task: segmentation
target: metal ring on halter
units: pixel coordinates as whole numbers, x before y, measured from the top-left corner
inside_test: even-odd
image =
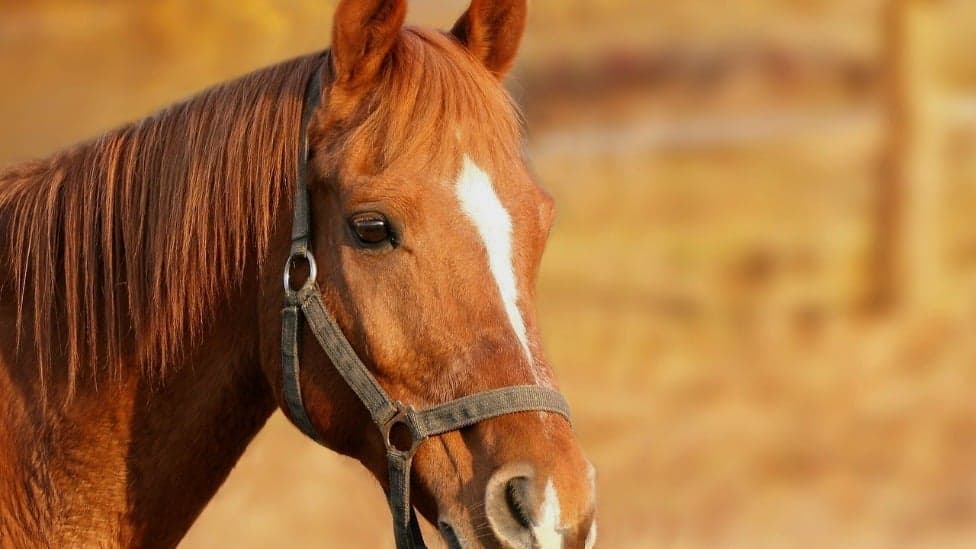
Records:
[[[317,265],[313,255],[310,251],[306,250],[307,251],[291,254],[288,259],[284,271],[283,282],[286,293],[289,297],[295,297],[301,291],[309,288],[314,285],[317,278]],[[302,288],[295,290],[291,288],[291,270],[296,259],[303,259],[309,264],[309,274]]]
[[[412,414],[414,411],[413,407],[398,401],[393,403],[396,409],[396,414],[384,423],[381,429],[385,444],[388,451],[399,453],[405,457],[412,457],[426,438],[419,435],[415,429]],[[397,425],[402,425],[409,430],[411,437],[411,447],[406,450],[401,449],[391,440],[392,432]]]

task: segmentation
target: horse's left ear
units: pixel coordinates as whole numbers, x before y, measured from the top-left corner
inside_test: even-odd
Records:
[[[526,25],[527,15],[527,0],[472,0],[470,7],[454,26],[452,33],[477,58],[497,77],[502,78],[512,66]]]
[[[349,88],[357,88],[372,81],[380,71],[399,35],[405,19],[407,7],[407,0],[341,0],[337,8],[333,25],[333,63],[336,74],[336,84]]]

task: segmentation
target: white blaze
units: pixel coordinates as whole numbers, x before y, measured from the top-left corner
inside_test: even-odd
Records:
[[[518,292],[514,270],[512,241],[513,227],[511,218],[495,191],[490,176],[465,155],[461,174],[456,185],[456,191],[463,210],[474,224],[486,247],[489,267],[500,293],[505,311],[513,330],[530,362],[532,360],[524,320],[518,307]]]

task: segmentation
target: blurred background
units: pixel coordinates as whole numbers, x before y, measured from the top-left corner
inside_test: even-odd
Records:
[[[546,346],[575,410],[578,433],[599,471],[601,547],[971,547],[976,541],[976,18],[976,1],[957,0],[534,0],[523,55],[508,85],[525,110],[535,168],[559,204],[559,215],[541,274],[538,302]],[[151,112],[212,84],[295,55],[328,47],[334,0],[211,0],[133,1],[0,0],[0,166],[46,154]],[[276,414],[183,543],[183,547],[391,547],[389,521],[380,489],[355,463],[319,450]],[[467,5],[463,0],[412,0],[411,22],[448,28]]]

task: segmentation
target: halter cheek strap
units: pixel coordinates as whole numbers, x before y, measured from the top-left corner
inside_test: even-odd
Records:
[[[317,282],[317,266],[311,250],[311,220],[307,182],[309,150],[307,128],[311,116],[318,104],[322,88],[320,71],[316,71],[307,86],[302,117],[301,149],[298,161],[291,250],[284,276],[285,304],[282,314],[282,376],[284,401],[290,417],[303,433],[321,444],[322,440],[309,417],[302,397],[298,339],[303,318],[317,341],[341,376],[362,402],[382,436],[386,447],[389,479],[388,500],[392,515],[397,549],[414,549],[425,548],[416,514],[410,502],[410,473],[413,456],[422,444],[431,437],[466,428],[498,416],[533,411],[554,413],[570,419],[569,407],[562,395],[551,389],[538,386],[515,386],[479,393],[421,410],[391,399],[361,360],[324,304]],[[303,287],[297,291],[291,288],[291,270],[295,260],[306,259],[311,272]],[[411,434],[410,448],[397,447],[391,440],[391,433],[399,424]]]

